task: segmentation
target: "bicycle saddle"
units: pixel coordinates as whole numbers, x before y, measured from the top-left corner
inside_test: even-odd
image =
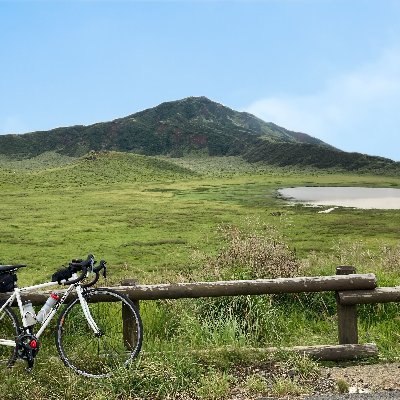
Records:
[[[17,270],[17,269],[21,268],[26,267],[26,265],[18,264],[14,265],[0,265],[0,272],[4,272]]]

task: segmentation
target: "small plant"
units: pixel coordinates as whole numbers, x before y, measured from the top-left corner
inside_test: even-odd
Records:
[[[280,360],[281,367],[290,372],[293,377],[299,378],[303,380],[308,379],[312,379],[318,377],[319,373],[319,368],[318,363],[307,356],[296,352],[281,351],[276,355]]]
[[[300,396],[300,395],[305,393],[305,390],[296,382],[288,378],[277,378],[272,387],[271,392],[272,395],[281,397],[290,395],[293,396]]]
[[[216,371],[210,369],[205,375],[201,376],[198,382],[198,387],[196,391],[196,395],[201,399],[208,400],[225,399],[229,393],[230,387],[230,378],[227,374]]]
[[[349,392],[349,385],[346,381],[342,379],[338,379],[336,382],[337,387],[338,391],[340,394],[344,394]]]
[[[244,389],[245,387],[246,391],[253,395],[255,394],[259,395],[263,395],[268,393],[268,386],[267,382],[264,378],[259,375],[253,374],[255,375],[251,375],[245,380],[244,385]]]

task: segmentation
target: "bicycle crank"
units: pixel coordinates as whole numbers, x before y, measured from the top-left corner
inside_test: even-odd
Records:
[[[34,360],[39,350],[39,343],[35,335],[28,333],[24,332],[18,336],[16,341],[17,349],[17,353],[19,358],[27,361],[28,366],[28,370],[32,369],[34,364]]]

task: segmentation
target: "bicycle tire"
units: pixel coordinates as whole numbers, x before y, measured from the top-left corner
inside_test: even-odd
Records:
[[[143,330],[142,323],[138,309],[129,298],[110,289],[99,288],[84,291],[83,295],[87,302],[91,313],[94,320],[101,331],[101,336],[96,336],[86,320],[78,297],[72,300],[59,316],[56,333],[56,344],[60,357],[64,363],[78,374],[88,377],[99,378],[111,376],[116,369],[128,365],[140,352],[143,336]]]
[[[14,340],[18,337],[20,325],[17,317],[12,309],[7,305],[0,314],[0,339]],[[17,358],[17,348],[9,346],[1,345],[0,348],[0,367],[11,367],[15,362]]]

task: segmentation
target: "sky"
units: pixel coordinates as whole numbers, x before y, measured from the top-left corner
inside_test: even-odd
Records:
[[[205,96],[236,110],[250,112],[266,121],[275,123],[288,129],[307,133],[343,150],[381,156],[400,161],[400,0],[133,0],[64,0],[0,0],[0,134],[21,133],[74,125],[85,125],[126,116],[161,103],[191,96]]]

